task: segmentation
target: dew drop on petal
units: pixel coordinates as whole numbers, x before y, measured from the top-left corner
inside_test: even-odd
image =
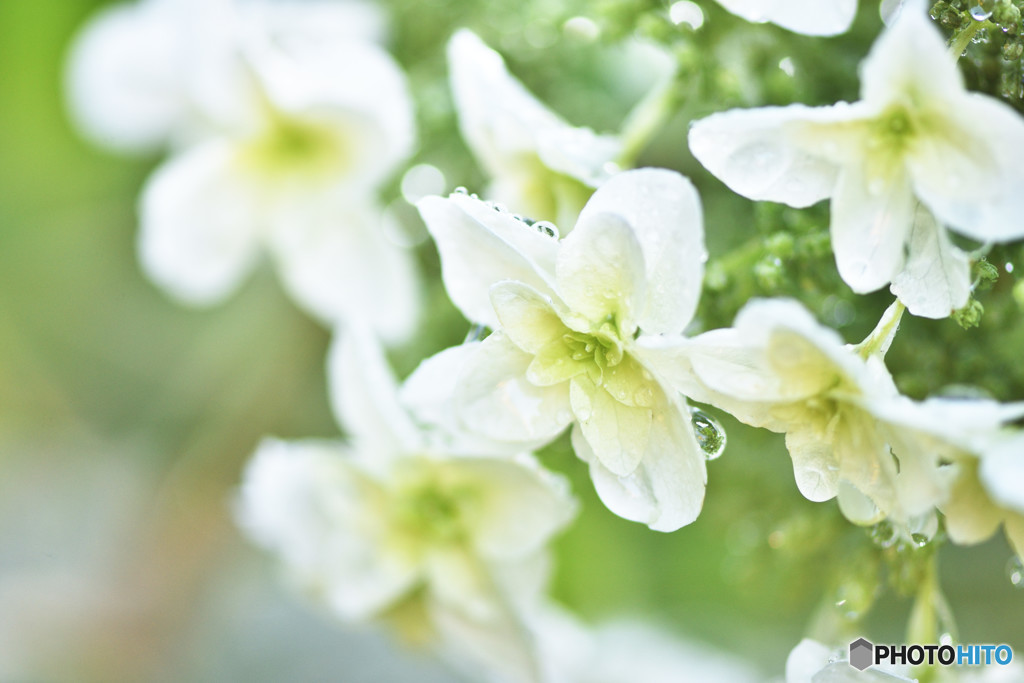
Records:
[[[532,224],[533,228],[546,235],[557,240],[560,236],[558,228],[553,223],[546,221],[538,221]]]
[[[642,386],[634,392],[633,399],[637,406],[649,407],[653,405],[654,394],[652,390],[649,386]]]
[[[916,547],[921,548],[928,544],[929,540],[930,540],[928,536],[922,533],[911,533],[911,539],[913,543]]]
[[[458,186],[454,189],[453,194],[464,195],[469,195],[468,189],[464,186]]]
[[[986,10],[981,4],[970,7],[969,12],[972,18],[977,21],[984,21],[988,19],[992,16],[992,10]]]
[[[714,460],[721,456],[726,446],[726,433],[718,421],[700,409],[689,407],[691,420],[698,443],[705,454],[706,460]]]
[[[1015,588],[1024,589],[1024,563],[1019,556],[1014,555],[1008,562],[1006,570],[1009,581]]]

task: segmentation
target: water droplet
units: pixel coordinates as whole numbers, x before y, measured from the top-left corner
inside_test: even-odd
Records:
[[[578,421],[585,422],[589,420],[592,416],[592,411],[588,408],[582,408],[577,410],[575,414]]]
[[[698,443],[705,454],[706,460],[714,460],[721,456],[726,446],[726,433],[718,421],[700,409],[690,407],[691,420]]]
[[[468,189],[464,186],[458,186],[454,189],[453,194],[464,195],[469,195]]]
[[[990,18],[992,15],[991,9],[987,10],[982,5],[975,5],[968,10],[972,18],[977,21],[984,21]]]
[[[947,646],[952,645],[953,641],[952,633],[942,633],[939,637],[939,644]]]
[[[642,386],[641,388],[637,389],[633,396],[633,399],[636,405],[647,407],[653,405],[654,394],[652,390],[649,386]]]
[[[463,343],[467,343],[479,340],[483,338],[486,327],[482,324],[474,324],[469,329]]]
[[[923,547],[929,543],[930,539],[927,535],[921,533],[911,533],[911,539],[914,545],[915,545],[919,548]]]
[[[506,206],[500,203],[496,202],[486,202],[487,206],[498,213],[505,214],[509,213],[509,212]]]
[[[892,523],[887,520],[884,520],[872,527],[869,533],[872,540],[876,545],[882,548],[888,548],[893,546],[898,539],[898,534],[896,529]]]
[[[1006,572],[1011,584],[1016,588],[1020,589],[1024,588],[1024,563],[1019,556],[1015,555],[1008,562]]]
[[[548,221],[538,221],[532,224],[533,228],[546,235],[555,239],[559,239],[560,235],[558,228],[552,223]]]

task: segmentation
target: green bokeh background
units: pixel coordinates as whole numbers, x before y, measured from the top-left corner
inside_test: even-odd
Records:
[[[46,674],[60,680],[145,680],[177,651],[214,587],[229,583],[239,558],[267,563],[238,537],[227,505],[244,462],[264,434],[290,438],[338,435],[327,405],[323,361],[330,335],[287,302],[269,268],[263,268],[226,305],[205,311],[179,308],[145,279],[135,259],[135,199],[157,160],[115,157],[91,147],[72,130],[62,100],[62,70],[70,37],[101,2],[73,0],[0,0],[0,489],[19,505],[0,503],[0,578],[66,566],[67,549],[44,539],[117,536],[105,561],[138,608],[126,615],[86,620],[89,626],[56,633]],[[511,68],[543,99],[575,123],[614,130],[631,106],[635,84],[610,81],[600,54],[607,48],[560,35],[565,18],[583,13],[607,28],[653,36],[674,47],[687,67],[683,105],[646,150],[641,162],[678,169],[693,178],[704,198],[711,265],[736,248],[748,259],[702,305],[707,326],[725,325],[750,295],[796,294],[826,321],[845,305],[840,333],[859,342],[891,300],[887,292],[856,298],[835,276],[831,256],[785,259],[781,280],[758,276],[755,265],[770,255],[769,238],[782,231],[810,241],[828,225],[824,205],[802,213],[756,206],[731,194],[695,164],[684,146],[688,120],[730,106],[798,101],[819,104],[857,97],[856,67],[881,27],[873,2],[865,1],[853,33],[828,40],[799,37],[769,26],[750,27],[703,1],[708,25],[695,36],[667,23],[660,2],[529,2],[505,5],[444,1],[394,3],[393,51],[409,72],[419,106],[422,143],[417,159],[444,169],[450,184],[482,189],[482,176],[456,134],[444,79],[443,45],[455,26],[469,25],[506,54]],[[751,430],[720,414],[730,440],[724,457],[710,463],[706,506],[697,523],[669,535],[615,518],[603,508],[564,438],[543,451],[545,463],[568,474],[583,505],[580,520],[558,543],[554,595],[590,620],[621,614],[645,616],[749,658],[771,674],[781,673],[786,654],[852,585],[880,559],[866,532],[843,521],[833,503],[811,504],[798,494],[781,436]],[[953,322],[907,319],[888,359],[901,389],[918,399],[951,383],[980,386],[1002,400],[1024,399],[1024,327],[1005,262],[1024,263],[1015,244],[990,253],[1001,274],[994,290],[978,294],[987,311],[981,327],[965,331]],[[1024,592],[1013,590],[1004,573],[1010,550],[1001,536],[976,548],[941,548],[941,576],[964,642],[1007,642],[1024,653]],[[445,300],[430,244],[419,248],[432,304],[421,336],[392,356],[400,375],[408,373],[420,359],[462,339],[468,326]],[[910,600],[884,588],[859,632],[882,641],[902,641]],[[93,512],[115,497],[122,480],[88,475],[129,470],[141,492],[114,524],[100,525]],[[70,499],[52,485],[72,472],[83,493]],[[796,66],[797,78],[787,78],[777,65],[787,55]]]

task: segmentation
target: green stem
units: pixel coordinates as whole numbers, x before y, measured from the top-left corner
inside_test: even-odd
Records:
[[[897,300],[886,309],[875,328],[861,343],[854,347],[860,356],[866,359],[872,355],[877,354],[883,357],[887,352],[898,329],[905,307],[901,301]]]
[[[991,22],[987,21],[977,21],[973,20],[950,40],[950,53],[955,60],[959,60],[977,33],[983,28],[989,26]]]
[[[621,168],[631,168],[640,154],[654,135],[677,109],[676,89],[678,84],[678,71],[653,88],[631,111],[623,124],[621,136],[623,146],[617,162]]]

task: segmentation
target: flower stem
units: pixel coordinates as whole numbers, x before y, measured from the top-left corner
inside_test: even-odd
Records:
[[[617,162],[621,168],[631,168],[640,154],[654,135],[677,108],[677,99],[678,71],[653,87],[647,95],[632,109],[623,124],[621,137],[623,146]]]
[[[982,29],[987,27],[991,22],[986,21],[972,21],[951,38],[950,44],[950,53],[955,60],[959,60],[977,33]]]
[[[903,314],[906,308],[898,299],[886,309],[875,328],[862,342],[854,347],[860,356],[866,359],[872,355],[877,354],[883,357],[888,350],[897,331]]]

